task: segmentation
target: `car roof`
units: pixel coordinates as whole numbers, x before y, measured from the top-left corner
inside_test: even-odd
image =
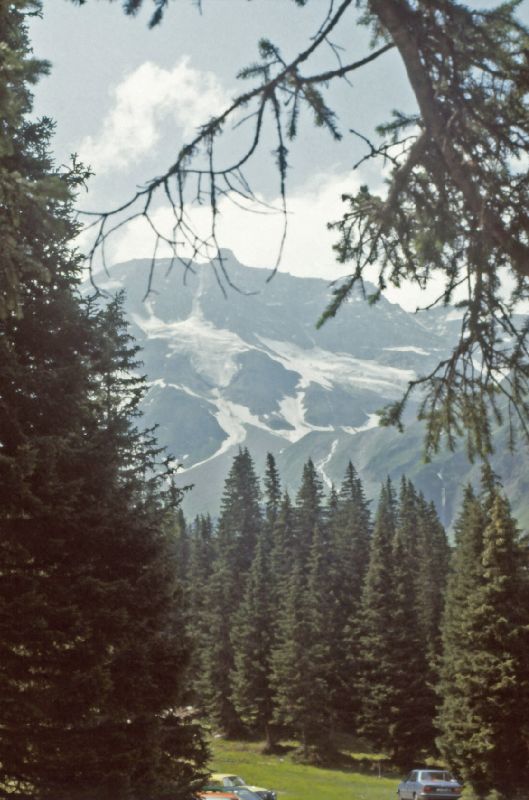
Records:
[[[221,780],[225,778],[238,778],[244,780],[241,776],[234,773],[211,773],[210,777],[213,781],[216,780]],[[246,788],[254,792],[258,789],[260,790],[264,788],[251,784],[244,783],[244,785],[237,788]]]
[[[242,777],[234,773],[212,773],[212,777],[223,778],[227,777],[229,778],[238,777]]]
[[[437,773],[446,773],[451,771],[447,769],[435,768],[431,768],[425,767],[427,768],[422,768],[416,771],[424,772]]]

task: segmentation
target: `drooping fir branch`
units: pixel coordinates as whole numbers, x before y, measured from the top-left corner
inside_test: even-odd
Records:
[[[343,0],[322,26],[307,48],[289,63],[284,60],[278,47],[266,39],[259,41],[260,61],[241,70],[238,77],[243,80],[257,80],[257,85],[248,91],[240,93],[226,109],[199,129],[196,136],[180,150],[176,159],[163,174],[150,180],[127,201],[114,209],[102,212],[85,212],[94,219],[87,226],[95,232],[88,256],[91,267],[97,254],[104,258],[104,245],[109,236],[135,219],[145,219],[152,229],[156,248],[162,242],[171,248],[174,259],[189,269],[197,256],[211,261],[221,289],[228,287],[238,290],[231,280],[220,249],[216,229],[220,200],[225,199],[248,211],[280,214],[283,219],[283,231],[280,237],[276,268],[279,264],[285,240],[288,214],[286,184],[288,165],[288,149],[285,141],[297,138],[300,109],[304,106],[310,110],[316,125],[325,128],[336,141],[342,136],[338,128],[336,114],[326,101],[323,91],[329,82],[361,68],[394,47],[388,42],[364,58],[321,73],[303,75],[301,68],[327,40],[331,33],[354,4],[352,0]],[[279,178],[280,207],[272,208],[259,197],[246,178],[244,170],[263,142],[264,122],[271,118],[277,143],[272,151]],[[217,166],[216,149],[219,138],[227,133],[227,124],[250,126],[250,138],[238,157],[230,164]],[[171,235],[166,235],[156,224],[151,213],[154,201],[159,198],[169,203],[174,219]],[[208,205],[210,217],[209,231],[205,236],[195,228],[188,212],[192,202]],[[134,13],[142,3],[138,2],[126,6],[127,13]]]

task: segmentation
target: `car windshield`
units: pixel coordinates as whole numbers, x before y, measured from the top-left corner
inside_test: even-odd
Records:
[[[231,776],[230,779],[230,783],[234,786],[245,786],[245,781],[239,776]]]
[[[421,781],[450,781],[454,780],[453,776],[449,772],[445,771],[430,771],[426,772],[421,772]]]

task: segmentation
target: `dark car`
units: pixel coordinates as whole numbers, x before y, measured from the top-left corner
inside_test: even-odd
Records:
[[[246,786],[234,786],[229,788],[229,790],[224,786],[217,784],[209,784],[203,788],[202,792],[212,794],[214,793],[219,796],[225,797],[228,792],[231,796],[233,800],[262,800],[261,796],[255,792],[251,790]]]
[[[239,788],[249,789],[253,793],[259,796],[259,800],[277,800],[277,793],[273,790],[262,787],[247,784],[241,776],[221,773],[214,773],[211,777],[211,782],[219,785],[230,791],[234,791]],[[250,800],[250,798],[246,798],[246,800]]]
[[[245,786],[243,787],[233,787],[232,792],[236,794],[239,800],[262,800],[262,796],[256,792],[249,789],[249,788]],[[269,791],[267,790],[260,790],[263,791]]]
[[[439,800],[453,800],[460,797],[463,787],[453,776],[450,772],[445,770],[425,769],[415,769],[398,786],[397,793],[399,800],[423,800],[434,797],[439,798]]]

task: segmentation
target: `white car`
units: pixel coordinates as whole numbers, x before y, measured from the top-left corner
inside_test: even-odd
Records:
[[[440,800],[453,800],[460,797],[463,787],[452,775],[451,773],[445,770],[425,769],[416,769],[411,772],[404,781],[399,784],[397,791],[398,800],[425,800],[428,798],[436,797]]]

